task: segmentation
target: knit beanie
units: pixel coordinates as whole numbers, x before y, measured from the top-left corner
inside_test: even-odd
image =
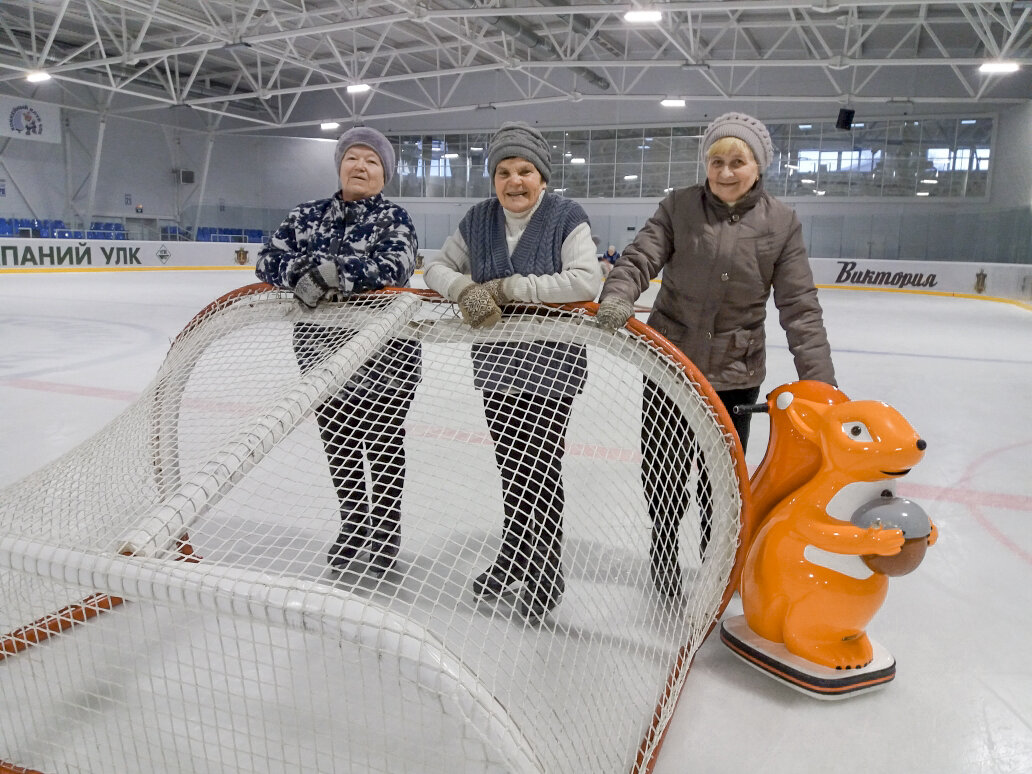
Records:
[[[742,113],[731,112],[720,116],[713,120],[704,133],[702,146],[705,153],[718,139],[733,137],[742,140],[751,150],[758,165],[760,174],[764,173],[773,159],[774,151],[772,140],[764,124],[757,119]]]
[[[546,183],[550,180],[551,172],[550,147],[541,133],[536,129],[522,122],[507,122],[502,125],[489,142],[488,167],[490,176],[493,180],[497,164],[506,158],[520,157],[532,162]]]
[[[384,185],[388,184],[393,176],[396,164],[394,150],[389,140],[383,134],[376,130],[368,127],[358,126],[350,129],[343,133],[338,140],[335,153],[335,162],[337,174],[339,175],[341,162],[348,149],[355,145],[362,145],[372,148],[380,158],[384,173]]]

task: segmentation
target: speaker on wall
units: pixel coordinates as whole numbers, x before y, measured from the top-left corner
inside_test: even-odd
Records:
[[[838,117],[836,123],[836,128],[842,130],[850,130],[852,126],[855,110],[847,108],[841,108],[838,113]]]
[[[194,184],[195,180],[194,170],[179,170],[179,182],[182,184],[188,184],[186,185]]]

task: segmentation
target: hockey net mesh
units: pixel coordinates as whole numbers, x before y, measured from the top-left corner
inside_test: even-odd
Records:
[[[0,493],[0,761],[38,771],[271,772],[620,772],[649,770],[693,657],[729,598],[742,524],[744,467],[726,418],[707,384],[639,322],[613,334],[596,326],[588,308],[517,307],[490,329],[470,330],[452,305],[429,293],[387,292],[304,310],[287,293],[253,285],[211,304],[179,335],[154,381],[127,410],[85,444]],[[522,593],[475,597],[470,585],[505,549],[503,481],[486,417],[488,393],[502,401],[490,406],[496,427],[565,405],[569,412],[559,486],[537,436],[523,437],[525,487],[505,489],[517,513],[535,510],[543,498],[563,512],[559,564],[518,558],[529,575],[565,578],[542,619],[521,607]],[[650,568],[651,519],[642,476],[642,440],[657,447],[658,462],[680,472],[688,499],[655,507],[679,510],[678,590],[657,592]],[[380,515],[394,502],[400,507],[400,535],[366,520],[340,569],[327,564],[346,511]],[[366,430],[329,446],[324,438],[333,421]],[[380,442],[403,427],[404,467]],[[393,565],[380,576],[376,560],[395,553]]]

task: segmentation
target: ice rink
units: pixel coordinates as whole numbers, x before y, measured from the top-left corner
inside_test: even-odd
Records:
[[[840,387],[850,398],[882,400],[900,410],[928,443],[925,459],[898,484],[898,493],[920,503],[938,525],[940,539],[914,574],[891,580],[887,600],[867,630],[897,660],[897,678],[884,689],[838,702],[821,702],[786,688],[738,660],[713,634],[699,651],[655,770],[657,774],[689,772],[909,772],[1015,774],[1032,770],[1032,476],[1032,310],[1026,305],[913,293],[826,289],[821,292]],[[175,334],[207,303],[229,290],[255,281],[250,270],[4,273],[0,282],[0,486],[43,466],[88,437],[121,412],[155,374]],[[763,392],[796,378],[775,314],[769,317],[768,377]],[[755,417],[747,462],[752,470],[763,456],[768,420]],[[741,612],[736,598],[726,614]]]

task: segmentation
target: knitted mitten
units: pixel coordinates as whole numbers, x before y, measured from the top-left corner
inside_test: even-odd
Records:
[[[492,293],[486,284],[473,284],[466,287],[458,296],[457,302],[464,321],[473,328],[492,326],[501,320],[501,310]]]
[[[595,315],[595,319],[599,326],[607,330],[614,331],[623,327],[634,312],[633,304],[621,298],[614,296],[610,296],[601,301]]]
[[[327,292],[339,288],[339,278],[337,266],[334,261],[325,261],[311,267],[297,282],[293,290],[295,297],[309,308],[315,308]]]

